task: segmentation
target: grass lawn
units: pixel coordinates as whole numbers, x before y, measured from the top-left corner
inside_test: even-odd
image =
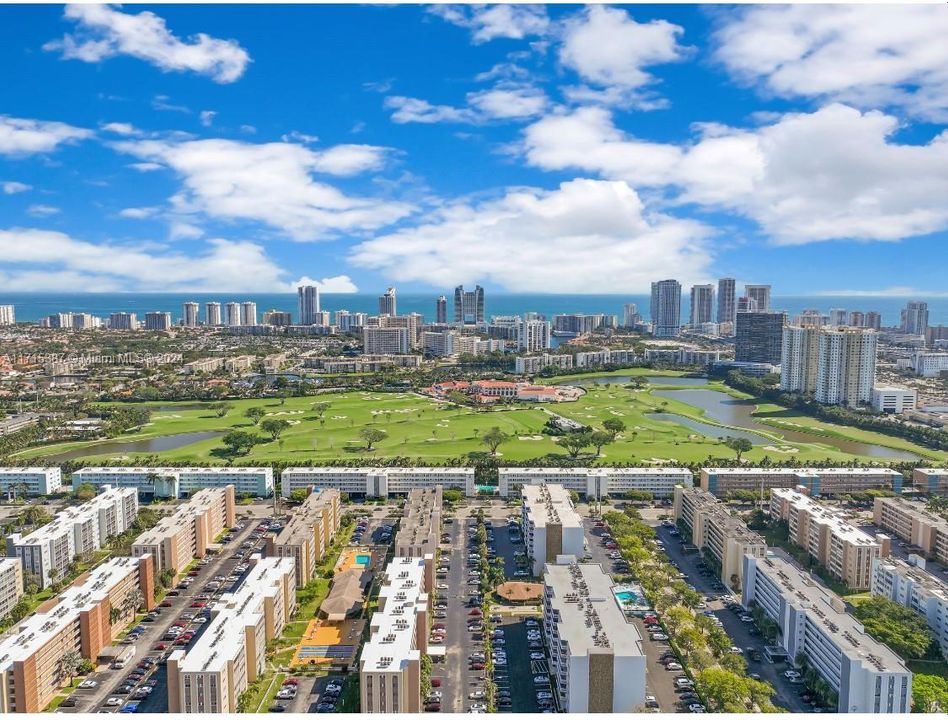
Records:
[[[619,384],[586,386],[587,393],[576,402],[544,406],[522,405],[477,410],[440,403],[413,393],[352,392],[300,398],[233,401],[234,408],[221,418],[205,403],[156,403],[150,424],[116,441],[65,444],[35,448],[20,453],[20,457],[39,458],[81,446],[92,452],[86,459],[132,462],[146,454],[174,462],[278,461],[302,465],[342,459],[370,462],[373,458],[404,457],[437,464],[477,451],[487,451],[479,437],[495,425],[511,437],[498,450],[498,460],[520,461],[545,456],[568,456],[551,437],[541,431],[551,411],[600,429],[604,419],[619,418],[628,426],[614,444],[606,446],[598,459],[592,450],[582,456],[583,461],[650,463],[672,460],[702,463],[735,456],[717,440],[676,422],[650,418],[647,414],[659,412],[675,413],[723,428],[723,435],[728,429],[706,416],[700,408],[652,393],[656,385],[637,392]],[[744,454],[751,461],[769,456],[775,463],[792,458],[801,461],[866,461],[874,458],[850,454],[826,443],[821,437],[851,439],[910,451],[934,459],[948,459],[948,454],[927,450],[900,439],[858,429],[824,423],[772,405],[760,405],[756,415],[773,428],[754,431],[773,440]],[[249,407],[262,407],[269,417],[286,419],[292,424],[277,441],[268,440],[254,447],[248,455],[233,458],[216,436],[195,441],[187,433],[256,429],[244,414]],[[387,432],[387,438],[376,444],[372,452],[366,452],[358,432],[367,426]],[[812,443],[784,441],[780,426],[814,433]],[[113,443],[152,440],[162,445],[131,452]],[[586,376],[677,374],[640,369],[590,374]],[[748,397],[714,380],[704,387],[740,398]],[[315,402],[329,403],[329,409],[320,417],[311,409]],[[583,377],[555,378],[565,382]],[[675,389],[675,385],[661,385],[662,390]]]

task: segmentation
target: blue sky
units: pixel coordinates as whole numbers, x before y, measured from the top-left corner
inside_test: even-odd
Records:
[[[782,295],[833,292],[944,295],[948,262],[948,9],[942,6],[713,6],[134,6],[0,6],[0,59],[7,70],[0,100],[0,287],[13,291],[273,291],[316,280],[328,291],[429,290],[479,282],[493,291],[641,293],[653,279],[676,277],[686,285],[728,275],[749,282],[769,282]]]

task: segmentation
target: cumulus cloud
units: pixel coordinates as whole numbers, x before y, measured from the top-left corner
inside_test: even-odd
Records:
[[[547,117],[525,129],[523,152],[529,164],[549,170],[578,169],[629,182],[634,187],[658,187],[668,190],[673,202],[694,202],[709,208],[735,211],[756,221],[765,233],[779,244],[796,244],[833,239],[894,240],[948,229],[948,131],[924,145],[899,144],[890,139],[899,126],[896,118],[879,112],[865,112],[835,103],[812,113],[788,113],[769,124],[747,130],[716,125],[699,126],[700,135],[691,142],[679,145],[646,142],[627,135],[614,125],[611,115],[603,109],[585,108],[567,115]]]
[[[364,145],[341,145],[317,151],[298,144],[279,142],[258,144],[218,139],[177,142],[153,140],[115,142],[114,147],[145,162],[160,164],[176,172],[183,181],[183,189],[171,199],[175,211],[181,214],[200,212],[215,218],[236,221],[245,220],[261,222],[285,233],[296,241],[324,239],[338,232],[354,232],[377,229],[409,215],[414,209],[405,203],[348,195],[329,183],[313,178],[317,174],[344,177],[376,169],[383,164],[388,149]]]
[[[384,106],[393,111],[391,119],[398,124],[412,123],[451,123],[480,124],[496,120],[517,120],[535,117],[543,113],[549,103],[543,91],[530,85],[503,81],[491,88],[468,93],[466,97],[466,106],[435,105],[423,99],[400,96],[390,96],[385,99]]]
[[[65,18],[77,24],[77,31],[45,44],[43,49],[61,52],[63,58],[95,63],[120,55],[126,55],[146,61],[166,72],[188,71],[207,76],[219,83],[232,83],[241,77],[250,61],[249,54],[235,40],[221,40],[203,33],[181,40],[168,29],[164,19],[148,11],[132,14],[124,13],[110,5],[66,5]]]
[[[208,110],[204,110],[199,113],[199,120],[202,126],[206,127],[210,127],[213,123],[215,116],[218,114],[217,111]]]
[[[0,187],[5,195],[10,195],[28,191],[32,189],[32,186],[18,181],[5,181],[0,183]]]
[[[637,193],[624,182],[580,179],[564,183],[554,190],[509,189],[502,197],[478,203],[455,203],[442,208],[429,222],[387,234],[355,246],[349,260],[355,265],[383,272],[395,281],[416,281],[448,287],[475,276],[516,292],[645,292],[656,277],[674,276],[687,283],[708,277],[710,264],[709,229],[699,223],[647,211]]]
[[[196,253],[169,252],[153,246],[137,246],[92,242],[74,238],[64,233],[28,228],[0,229],[0,252],[5,259],[0,271],[0,286],[12,291],[45,291],[70,287],[87,291],[112,292],[118,291],[205,292],[232,291],[278,292],[286,290],[290,275],[271,260],[263,248],[255,243],[215,239],[207,241]]]
[[[288,284],[287,291],[291,292],[295,292],[298,287],[302,285],[311,285],[319,287],[320,292],[334,294],[349,294],[358,292],[358,288],[348,275],[338,275],[317,280],[304,276],[293,282]]]
[[[458,108],[446,105],[435,105],[423,99],[400,96],[391,96],[384,99],[384,107],[393,111],[391,118],[394,122],[401,124],[410,123],[421,123],[460,122],[467,123],[476,121],[476,114],[467,108]]]
[[[130,123],[118,122],[102,123],[100,126],[103,131],[124,136],[137,136],[143,133]]]
[[[471,32],[473,43],[478,44],[499,38],[520,39],[545,33],[550,24],[544,7],[540,5],[437,5],[430,8],[430,12],[451,23],[467,29]]]
[[[913,115],[943,123],[948,117],[948,15],[942,5],[839,5],[783,5],[753,6],[721,16],[725,19],[715,33],[716,59],[737,78],[751,84],[758,84],[768,93],[787,98],[806,97],[839,100],[865,108],[901,107]]]
[[[130,219],[147,219],[153,217],[159,212],[159,208],[154,206],[150,206],[148,207],[132,207],[122,209],[119,213],[119,217]]]
[[[0,155],[17,156],[51,152],[61,145],[88,138],[92,135],[91,131],[59,122],[26,119],[0,115]]]

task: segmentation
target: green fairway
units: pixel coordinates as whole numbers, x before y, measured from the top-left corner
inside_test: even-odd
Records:
[[[350,392],[275,400],[238,400],[224,417],[217,417],[210,403],[154,403],[151,423],[139,431],[111,441],[54,445],[25,451],[21,456],[37,458],[81,447],[86,461],[111,459],[129,462],[148,454],[172,461],[277,460],[292,464],[307,464],[326,460],[349,459],[359,461],[398,456],[438,463],[486,449],[479,437],[496,425],[511,438],[498,449],[499,460],[524,460],[550,455],[568,456],[554,438],[540,432],[552,411],[600,430],[605,419],[619,418],[627,425],[614,444],[605,446],[597,462],[654,464],[675,460],[687,462],[712,462],[716,458],[733,458],[735,454],[718,441],[680,423],[648,417],[652,412],[674,413],[722,428],[721,434],[729,431],[705,416],[700,409],[680,401],[651,394],[653,388],[634,390],[618,384],[586,385],[586,394],[576,402],[540,406],[527,404],[478,410],[439,402],[413,393]],[[775,462],[829,460],[843,461],[881,459],[847,453],[827,444],[820,436],[843,438],[908,450],[933,459],[944,459],[946,454],[920,448],[904,440],[800,417],[776,406],[766,405],[759,407],[758,418],[772,426],[772,430],[756,431],[773,441],[757,445],[743,456],[752,461],[768,456]],[[219,435],[196,440],[184,434],[184,445],[162,449],[142,448],[142,441],[166,441],[182,434],[240,429],[265,434],[243,414],[250,406],[263,408],[266,418],[280,418],[292,423],[278,440],[261,442],[247,456],[228,456]],[[813,432],[813,442],[786,442],[779,431],[782,422],[793,422],[793,429]],[[359,432],[369,426],[388,434],[371,452],[365,452]],[[723,391],[735,397],[747,397],[714,381],[703,388]],[[330,404],[321,416],[313,409],[314,403]],[[130,450],[114,444],[133,441],[138,445]],[[593,449],[583,452],[584,460],[595,460]],[[670,383],[661,390],[675,389]]]

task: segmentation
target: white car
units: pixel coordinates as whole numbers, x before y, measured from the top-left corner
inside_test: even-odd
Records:
[[[487,708],[486,704],[482,703],[472,703],[470,707],[470,712],[486,712]]]
[[[81,682],[78,686],[81,689],[90,689],[94,688],[98,686],[98,682],[93,680],[86,680]]]
[[[531,652],[529,656],[531,660],[541,660],[545,659],[545,657],[543,653],[539,652]]]
[[[481,700],[486,698],[486,693],[482,690],[478,690],[470,693],[469,692],[468,699],[475,700]]]
[[[106,700],[105,705],[112,707],[118,706],[123,704],[123,700],[118,697],[111,697]]]
[[[801,676],[797,671],[791,670],[787,670],[784,672],[784,676],[789,679],[795,679]]]
[[[449,588],[448,584],[444,583],[440,583],[435,587],[440,590],[445,590],[449,589]]]

